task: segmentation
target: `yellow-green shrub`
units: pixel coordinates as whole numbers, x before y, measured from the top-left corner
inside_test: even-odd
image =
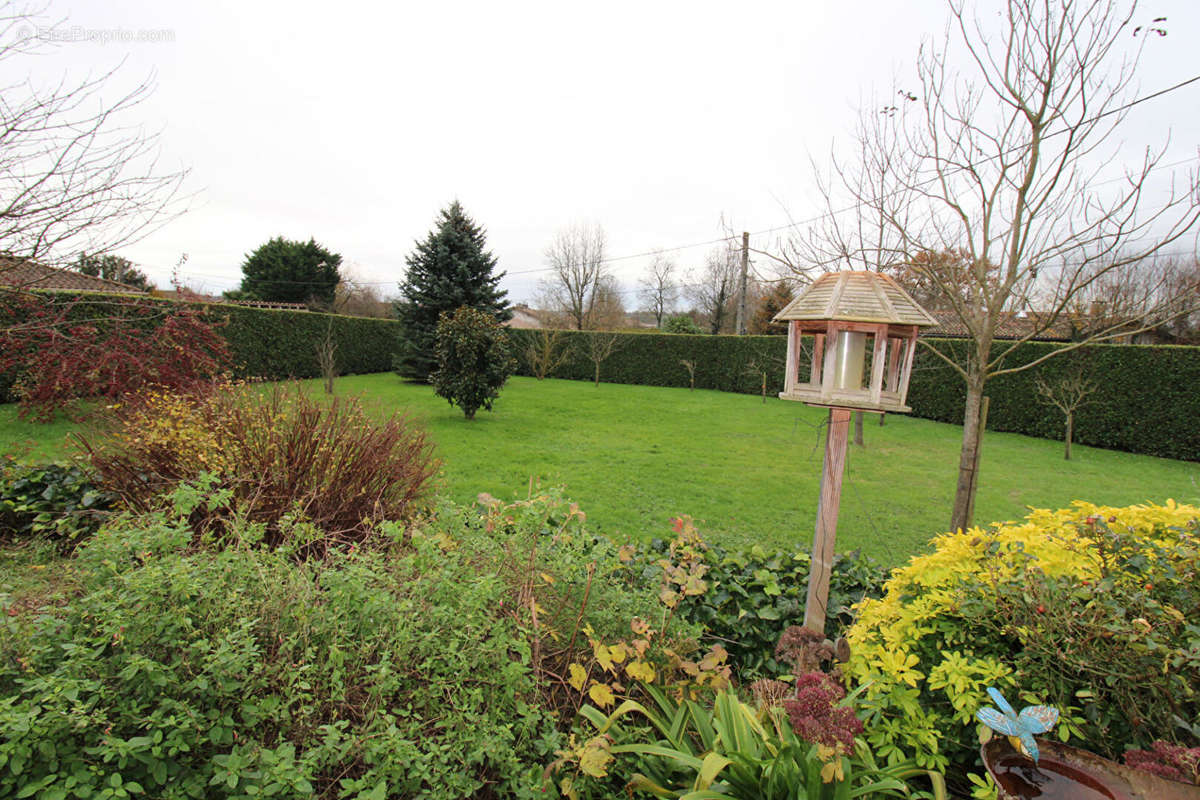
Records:
[[[1200,634],[1200,553],[1196,523],[1200,509],[1171,502],[1111,509],[1077,501],[1069,510],[1034,510],[1025,520],[935,537],[932,554],[916,557],[892,574],[882,599],[864,599],[849,635],[853,654],[846,668],[855,682],[868,684],[862,700],[872,711],[867,723],[870,741],[882,757],[915,756],[922,765],[960,777],[976,765],[979,729],[973,714],[988,701],[985,688],[996,685],[1019,708],[1026,703],[1046,703],[1060,707],[1063,717],[1054,734],[1107,755],[1118,756],[1125,747],[1162,738],[1182,740],[1191,735],[1174,720],[1195,718],[1200,711]]]

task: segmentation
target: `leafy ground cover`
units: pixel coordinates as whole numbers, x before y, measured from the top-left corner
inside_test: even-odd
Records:
[[[502,499],[526,495],[530,481],[559,485],[589,513],[589,528],[622,539],[647,540],[661,533],[672,515],[690,514],[709,541],[730,547],[758,544],[791,549],[811,541],[822,455],[824,413],[796,403],[712,391],[513,378],[499,397],[494,412],[469,421],[425,385],[405,383],[392,374],[341,377],[337,383],[338,395],[361,395],[364,406],[380,419],[401,410],[425,423],[444,463],[439,479],[446,495],[467,502],[483,491]],[[961,427],[900,416],[890,416],[882,429],[868,416],[865,448],[850,447],[838,531],[839,549],[859,549],[886,564],[897,564],[925,548],[930,537],[945,528],[953,495]],[[1063,461],[1060,442],[989,432],[985,441],[976,518],[981,522],[1022,518],[1029,507],[1058,508],[1080,498],[1115,506],[1173,498],[1181,502],[1200,502],[1200,465],[1077,446],[1072,462]],[[0,450],[31,459],[62,458],[69,453],[68,435],[78,427],[61,420],[47,425],[18,421],[16,406],[0,406]],[[319,381],[306,383],[317,394]]]

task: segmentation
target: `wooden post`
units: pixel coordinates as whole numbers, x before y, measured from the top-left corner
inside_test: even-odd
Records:
[[[743,232],[741,259],[741,263],[738,304],[736,308],[736,334],[742,336],[747,334],[748,319],[747,304],[748,270],[749,232]]]
[[[831,408],[829,414],[827,435],[819,501],[806,604],[804,626],[819,632],[824,632],[831,571],[835,545],[837,520],[840,504],[840,495],[843,478],[851,411],[843,408]]]

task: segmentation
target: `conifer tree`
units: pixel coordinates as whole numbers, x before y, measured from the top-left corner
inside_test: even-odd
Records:
[[[314,303],[327,306],[332,303],[340,277],[341,255],[330,251],[311,239],[307,242],[287,240],[282,237],[274,237],[248,255],[242,266],[244,277],[239,291],[225,293],[234,298],[279,302]]]
[[[423,241],[419,241],[407,260],[408,269],[404,281],[400,284],[401,298],[396,305],[397,316],[402,323],[404,334],[401,350],[396,359],[396,371],[404,377],[426,381],[437,366],[435,352],[436,330],[440,314],[466,306],[488,313],[501,323],[513,317],[505,292],[497,286],[504,273],[494,274],[497,263],[495,256],[486,249],[486,232],[467,215],[457,200],[440,212],[436,227]]]

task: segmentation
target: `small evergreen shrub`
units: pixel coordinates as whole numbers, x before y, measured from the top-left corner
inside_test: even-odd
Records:
[[[438,464],[424,432],[401,415],[379,422],[369,418],[355,399],[337,398],[326,404],[314,400],[297,387],[275,385],[261,389],[221,384],[202,392],[183,395],[152,391],[117,409],[112,429],[84,441],[99,486],[118,495],[129,508],[142,511],[156,509],[164,495],[182,482],[197,481],[202,475],[223,501],[195,507],[190,519],[198,535],[221,534],[233,516],[265,525],[264,544],[279,546],[295,528],[282,524],[286,518],[303,520],[317,533],[306,546],[306,554],[322,555],[328,548],[366,541],[374,525],[383,520],[408,520],[419,511]]]
[[[685,334],[698,335],[704,332],[689,315],[683,314],[669,316],[662,324],[662,332],[672,334]]]
[[[443,312],[437,324],[435,350],[437,369],[429,376],[436,393],[451,404],[459,406],[469,421],[480,407],[490,411],[502,387],[516,367],[506,333],[495,317],[484,311],[464,306],[452,313]]]
[[[1032,512],[1023,522],[935,537],[933,553],[913,558],[908,566],[894,571],[882,599],[865,599],[850,633],[851,657],[846,669],[852,681],[868,684],[863,701],[873,710],[867,721],[870,743],[885,757],[915,756],[921,764],[960,777],[978,767],[976,710],[987,704],[986,687],[995,686],[1019,705],[1044,703],[1058,707],[1063,715],[1052,734],[1116,760],[1129,747],[1148,747],[1161,738],[1192,746],[1200,744],[1183,722],[1200,716],[1200,631],[1193,622],[1200,613],[1200,536],[1197,527],[1198,508],[1173,504],[1109,508],[1077,502],[1069,510]]]

